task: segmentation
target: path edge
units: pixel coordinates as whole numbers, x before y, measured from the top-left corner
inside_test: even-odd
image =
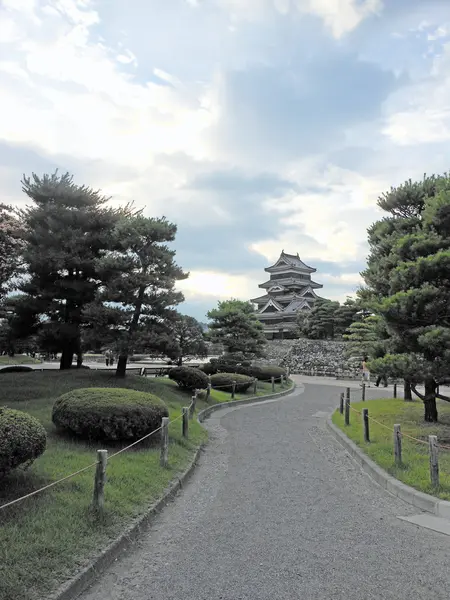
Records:
[[[241,400],[233,400],[231,401],[218,403],[207,407],[198,413],[197,420],[201,423],[214,412],[230,407],[237,406],[243,406],[249,404],[255,404],[269,400],[289,395],[295,391],[296,387],[295,381],[290,388],[281,392],[273,393],[262,396],[255,396]]]
[[[370,458],[338,427],[331,420],[333,412],[326,420],[327,428],[333,436],[344,448],[361,468],[377,483],[388,492],[395,496],[419,509],[429,512],[446,519],[450,519],[450,502],[443,500],[420,491],[400,481],[389,474],[379,466]]]
[[[162,511],[168,502],[174,498],[192,474],[196,466],[201,453],[207,444],[201,444],[195,453],[190,463],[186,469],[169,487],[162,497],[158,500],[142,515],[137,518],[103,550],[94,558],[76,575],[60,586],[56,591],[46,598],[46,600],[73,600],[80,596],[98,577],[105,570],[118,558],[120,554],[134,543],[140,534],[148,528],[158,513]],[[294,381],[292,387],[284,391],[262,396],[256,396],[242,400],[237,400],[219,403],[209,406],[198,413],[197,420],[201,423],[212,413],[223,408],[260,402],[288,395],[294,392],[297,386]]]

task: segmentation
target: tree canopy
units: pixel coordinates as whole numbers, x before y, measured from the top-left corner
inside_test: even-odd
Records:
[[[437,177],[426,178],[414,185],[410,182],[390,192],[388,201],[379,201],[380,207],[390,215],[374,224],[369,231],[371,250],[367,268],[363,275],[367,285],[376,300],[374,304],[375,310],[385,321],[388,332],[391,336],[390,353],[374,362],[374,367],[405,378],[411,382],[414,391],[425,403],[425,421],[437,421],[436,397],[450,400],[437,392],[437,384],[450,378],[450,179],[447,175]],[[418,393],[415,384],[425,381],[425,394]]]
[[[223,344],[229,354],[239,352],[247,355],[262,356],[266,342],[262,324],[258,321],[252,303],[234,299],[225,301],[219,301],[218,307],[209,311],[207,315],[210,320],[209,327],[209,336],[212,342]]]

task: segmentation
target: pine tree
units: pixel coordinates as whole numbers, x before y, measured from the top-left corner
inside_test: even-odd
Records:
[[[183,295],[175,289],[176,282],[189,276],[174,262],[175,252],[166,245],[175,239],[177,227],[165,218],[146,218],[140,212],[121,218],[115,227],[113,249],[102,261],[103,279],[108,282],[102,288],[100,298],[111,312],[111,303],[118,304],[119,310],[115,312],[116,322],[112,329],[119,356],[116,373],[118,377],[125,377],[128,355],[138,347],[165,348],[164,320],[173,316],[174,307],[184,300]]]
[[[218,302],[218,307],[209,311],[207,315],[210,320],[209,327],[209,338],[214,343],[223,344],[228,353],[241,353],[247,357],[262,356],[266,340],[264,333],[262,324],[258,321],[253,307],[251,303],[234,299]]]
[[[389,197],[384,197],[380,207],[388,208],[392,216],[374,225],[369,232],[369,241],[372,237],[372,251],[364,277],[377,299],[376,312],[382,316],[391,335],[391,352],[374,363],[377,368],[387,370],[410,381],[413,391],[424,401],[426,421],[436,421],[438,417],[435,398],[450,399],[436,391],[438,383],[449,380],[450,375],[450,179],[445,175],[426,179],[418,185],[409,184],[401,188],[397,199],[395,189],[391,190]],[[420,394],[415,386],[423,380],[425,384],[425,394]],[[411,210],[407,209],[408,193],[411,192]]]
[[[167,337],[167,343],[166,354],[171,358],[177,361],[178,366],[182,366],[183,361],[190,358],[207,356],[207,348],[204,337],[203,329],[200,323],[194,317],[177,313],[172,321],[168,321],[169,333]]]
[[[99,261],[110,247],[112,231],[120,212],[107,207],[108,198],[88,187],[76,185],[71,174],[59,175],[55,173],[51,175],[24,177],[22,183],[24,193],[32,200],[32,204],[20,211],[23,228],[23,260],[28,274],[19,287],[26,296],[24,303],[28,307],[26,316],[31,328],[45,328],[62,354],[60,365],[61,370],[71,368],[74,354],[81,355],[81,329],[85,321],[84,311],[95,299],[99,288],[102,283],[99,271]]]
[[[12,207],[6,204],[0,203],[0,300],[7,291],[12,278],[19,274],[21,265],[21,256],[22,244],[21,237],[23,233],[20,221],[17,217]]]

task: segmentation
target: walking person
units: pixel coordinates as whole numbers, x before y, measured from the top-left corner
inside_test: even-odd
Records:
[[[362,369],[362,383],[365,383],[369,388],[370,386],[370,371],[367,364],[368,358],[366,354],[363,358],[361,365]]]

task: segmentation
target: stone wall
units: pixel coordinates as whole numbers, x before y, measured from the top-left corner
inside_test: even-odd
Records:
[[[267,358],[266,362],[274,363],[289,368],[292,374],[313,374],[341,377],[359,377],[360,357],[346,358],[347,343],[342,341],[297,339],[293,340],[274,341],[268,342],[266,353]]]

